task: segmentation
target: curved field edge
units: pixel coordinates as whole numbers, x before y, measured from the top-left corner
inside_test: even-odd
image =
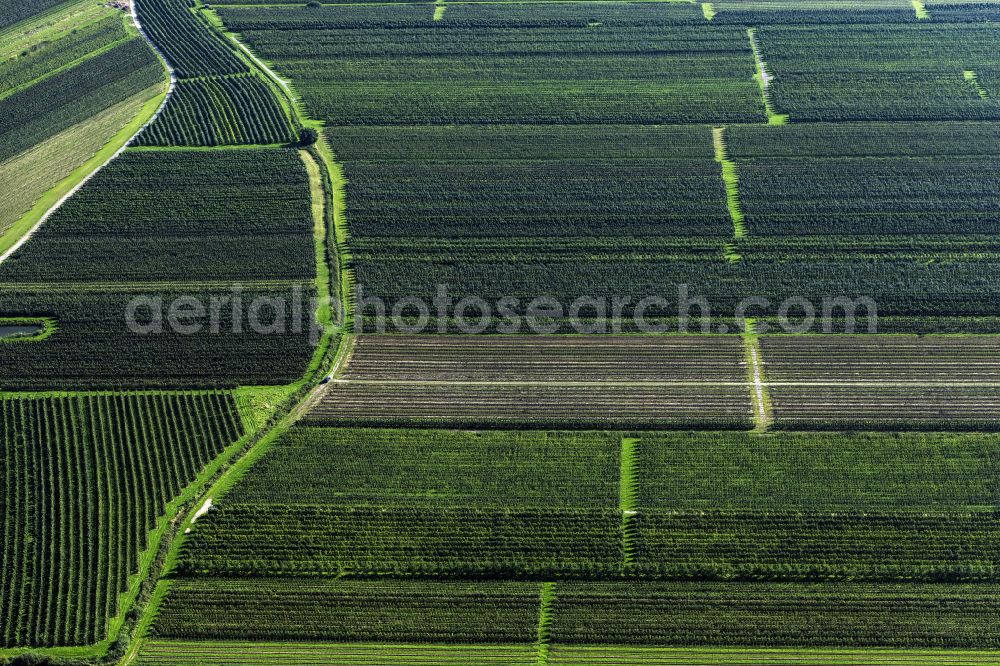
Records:
[[[196,499],[189,501],[175,514],[170,532],[157,546],[158,566],[146,580],[154,587],[134,606],[139,614],[127,647],[119,663],[125,665],[135,663],[149,629],[155,621],[159,606],[169,589],[170,581],[163,578],[177,562],[187,529],[194,523],[200,510],[208,500],[215,500],[233,487],[285,432],[301,418],[316,399],[326,380],[336,375],[342,368],[353,347],[353,337],[350,333],[352,285],[347,265],[345,225],[341,224],[345,208],[342,170],[322,131],[323,123],[306,118],[293,90],[270,69],[263,68],[263,75],[290,115],[295,128],[309,127],[319,130],[319,141],[300,153],[308,171],[313,202],[315,259],[317,268],[316,286],[319,298],[315,315],[323,331],[308,369],[301,381],[287,387],[287,396],[268,421],[260,427],[235,457],[228,457],[216,470],[207,489],[200,483]],[[233,48],[256,59],[232,34],[220,30]]]
[[[323,205],[313,205],[317,292],[320,296],[315,315],[322,332],[308,369],[299,382],[283,387],[240,388],[236,390],[244,423],[255,426],[202,470],[197,479],[169,503],[154,529],[147,536],[147,547],[140,557],[139,572],[129,578],[129,591],[119,597],[119,613],[109,621],[107,636],[101,642],[88,646],[0,649],[0,658],[34,654],[60,659],[98,659],[106,663],[131,663],[138,653],[144,631],[154,619],[167,582],[158,581],[178,555],[185,530],[193,523],[206,501],[230,488],[305,411],[325,377],[337,372],[350,348],[350,336],[341,333],[350,292],[343,288],[342,267],[334,223],[335,211],[343,211],[342,191],[332,185],[341,172],[324,140],[301,153],[310,175],[310,188],[314,197],[322,196]],[[87,174],[34,224],[35,229],[98,171],[124,151],[130,141],[165,108],[173,82],[172,68],[160,51],[141,28],[140,32],[161,61],[171,82],[148,106],[153,107],[149,117],[129,125],[136,127],[109,159]],[[287,104],[296,127],[305,126],[290,97],[269,76],[265,76],[283,104]],[[1,262],[32,235],[28,232],[0,257]],[[262,410],[253,410],[254,394],[270,405]],[[311,120],[308,126],[317,127],[317,123]]]
[[[160,544],[158,569],[147,581],[156,583],[144,601],[127,650],[119,663],[124,665],[135,663],[148,632],[156,618],[160,604],[169,590],[171,580],[162,578],[169,573],[178,560],[186,532],[196,521],[200,510],[210,500],[216,500],[234,486],[256,462],[264,456],[278,439],[302,417],[321,389],[326,378],[333,376],[342,366],[352,347],[352,336],[343,331],[341,313],[347,312],[348,294],[342,290],[331,291],[339,285],[331,277],[341,273],[333,222],[337,210],[343,210],[343,203],[331,183],[330,154],[317,145],[300,153],[309,173],[311,191],[313,195],[314,235],[317,270],[317,288],[320,298],[315,315],[324,332],[306,374],[301,381],[289,386],[286,398],[267,423],[260,427],[235,457],[230,457],[216,469],[209,488],[202,484],[195,500],[188,502],[176,513],[169,536]],[[315,200],[321,196],[322,205]]]

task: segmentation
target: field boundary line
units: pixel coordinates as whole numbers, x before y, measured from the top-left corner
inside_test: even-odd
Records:
[[[0,39],[4,39],[15,33],[20,33],[30,26],[47,22],[61,14],[65,13],[67,17],[72,14],[74,14],[84,6],[90,6],[89,0],[77,0],[76,2],[72,2],[61,3],[35,14],[28,16],[23,19],[0,30]]]
[[[594,0],[448,0],[449,5],[500,5],[509,4],[513,5],[522,4],[532,5],[559,4],[594,4]],[[412,0],[397,2],[390,0],[385,0],[381,2],[322,2],[321,6],[345,7],[350,6],[425,6],[430,4],[430,0],[420,1]],[[305,1],[292,3],[268,3],[252,4],[226,3],[214,4],[213,7],[255,9],[299,9],[308,5]],[[696,0],[613,0],[618,4],[657,4],[690,6],[696,4]]]
[[[436,0],[434,7],[434,11],[433,20],[437,22],[443,20],[447,9],[447,5],[444,0]]]
[[[57,75],[73,69],[92,59],[104,54],[117,47],[140,37],[136,34],[128,33],[123,38],[94,50],[89,53],[59,67],[47,71],[36,78],[3,91],[0,95],[0,102],[18,93],[29,89]]]
[[[755,322],[751,319],[746,319],[744,325],[743,339],[746,352],[748,377],[752,388],[751,397],[753,405],[755,428],[758,432],[767,431],[773,422],[773,416],[768,388],[765,377],[764,366],[764,361],[755,326]]]
[[[756,28],[749,28],[747,32],[755,61],[756,72],[755,77],[760,88],[769,125],[786,125],[789,121],[789,115],[777,113],[773,105],[770,89],[770,85],[774,78],[767,70],[767,64],[764,58],[758,41]]]
[[[748,234],[746,227],[739,194],[739,177],[736,163],[731,160],[728,152],[726,127],[712,128],[713,144],[715,159],[721,166],[721,176],[725,186],[726,192],[727,205],[733,226],[733,234],[734,240],[744,239]],[[740,257],[734,246],[727,248],[726,253],[730,261],[738,261]]]
[[[712,21],[717,14],[717,12],[712,2],[701,2],[701,8],[704,16],[707,21]]]
[[[632,564],[635,552],[634,538],[635,534],[635,517],[637,513],[637,483],[639,438],[622,438],[620,453],[619,510],[621,514],[622,530],[623,571]]]
[[[540,585],[539,612],[537,635],[537,651],[536,666],[547,666],[549,662],[549,655],[553,606],[556,599],[557,582],[545,582]]]
[[[911,0],[911,4],[914,10],[916,18],[919,20],[929,20],[931,17],[923,0]]]

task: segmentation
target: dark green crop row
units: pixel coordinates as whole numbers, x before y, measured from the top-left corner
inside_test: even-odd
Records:
[[[136,145],[178,146],[202,146],[292,143],[296,138],[286,113],[266,83],[256,76],[181,81],[161,116],[139,136]]]
[[[533,643],[537,632],[540,586],[536,583],[443,583],[406,581],[286,580],[247,581],[212,579],[200,581],[175,581],[153,628],[155,636],[209,639],[222,637],[257,640],[321,640],[405,643],[423,642],[481,644],[512,643]]]
[[[551,623],[547,638],[555,650],[562,645],[808,647],[996,649],[1000,644],[997,622],[1000,617],[996,586],[902,584],[557,583],[547,618]],[[283,640],[409,644],[425,643],[481,645],[530,644],[537,639],[540,591],[536,583],[454,583],[322,580],[305,582],[288,580],[246,582],[211,578],[203,581],[175,583],[153,630],[157,637],[208,640]]]
[[[873,647],[1000,648],[1000,634],[997,630],[1000,613],[996,586],[913,584],[770,584],[678,583],[568,584],[558,584],[551,633],[553,643],[580,644],[753,646]]]
[[[547,124],[616,123],[764,122],[762,97],[753,79],[753,58],[745,31],[735,26],[715,28],[702,21],[674,20],[699,14],[695,7],[573,5],[465,5],[449,8],[448,20],[435,22],[426,7],[362,6],[288,9],[224,8],[219,13],[230,28],[241,33],[254,48],[295,81],[312,116],[343,125],[538,123]]]
[[[436,431],[342,430],[310,427],[293,430],[248,475],[243,485],[200,523],[186,545],[179,573],[189,576],[415,575],[446,578],[515,576],[721,580],[998,580],[1000,528],[996,518],[996,437],[924,435],[753,435],[745,433],[635,434],[625,461],[620,458],[622,435],[497,433],[483,434]]]
[[[552,509],[613,508],[617,503],[620,438],[612,433],[479,432],[374,429],[350,430],[315,427],[292,428],[225,499],[239,504],[319,504],[333,506],[411,507],[465,506],[502,511],[512,508]]]
[[[59,39],[38,43],[32,48],[0,64],[0,92],[5,92],[65,66],[104,47],[126,39],[127,35],[122,18],[116,15],[111,15],[78,29]]]
[[[921,157],[809,159],[802,157],[738,161],[740,202],[750,236],[797,235],[831,236],[884,235],[915,236],[962,234],[990,235],[996,227],[995,212],[1000,205],[1000,157]]]
[[[164,80],[164,72],[154,53],[142,39],[135,38],[5,98],[0,103],[0,161],[4,161],[59,132],[87,119]]]
[[[224,39],[197,16],[192,10],[194,3],[190,0],[137,0],[137,11],[144,29],[176,71],[178,78],[233,74],[249,72],[250,68],[227,44]]]
[[[2,29],[41,13],[59,4],[63,0],[32,0],[28,3],[23,0],[0,0],[0,29]]]
[[[0,387],[11,389],[46,389],[56,387],[92,388],[223,386],[279,384],[297,381],[305,370],[313,353],[309,322],[313,319],[308,301],[316,293],[312,287],[267,289],[245,288],[235,293],[231,287],[206,287],[193,292],[153,286],[139,291],[118,291],[113,284],[100,291],[32,290],[0,291],[0,312],[3,316],[50,317],[56,321],[58,330],[42,342],[0,344]],[[180,324],[201,324],[199,331],[189,335],[187,329],[172,329],[169,320],[170,306],[182,297],[194,297],[205,309],[205,316],[196,319],[178,318]],[[163,328],[129,330],[127,317],[134,305],[137,324],[152,324],[156,312]],[[271,328],[275,318],[265,303],[277,301],[287,303],[279,326]],[[250,327],[250,305],[256,301],[260,304],[259,321],[263,328]],[[214,333],[209,312],[214,298],[219,304],[218,332]],[[233,297],[241,298],[239,325],[234,327]],[[296,317],[291,303],[302,302],[302,319]],[[132,299],[145,299],[135,305]]]
[[[849,25],[825,26],[820,30],[805,26],[768,26],[758,30],[757,39],[773,80],[770,91],[777,110],[801,121],[881,120],[979,120],[1000,118],[1000,106],[994,98],[983,99],[963,72],[996,66],[995,30],[987,24],[914,25]]]
[[[128,152],[102,171],[39,230],[38,234],[0,269],[0,280],[27,282],[230,281],[280,279],[310,280],[315,274],[310,189],[304,165],[296,151],[273,149],[252,151]]]
[[[118,595],[127,589],[129,576],[137,573],[139,553],[146,547],[146,535],[169,501],[230,443],[239,438],[242,429],[234,401],[226,392],[157,394],[81,395],[51,398],[3,397],[0,401],[0,560],[4,574],[0,592],[0,647],[92,644],[104,638],[108,619],[117,612]]]

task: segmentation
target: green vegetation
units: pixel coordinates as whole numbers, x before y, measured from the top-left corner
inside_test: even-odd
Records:
[[[508,666],[536,666],[536,648],[532,646],[504,645],[462,645],[339,643],[335,644],[314,642],[278,643],[258,641],[189,641],[153,639],[145,641],[139,659],[135,663],[139,666],[202,666],[206,663],[222,666],[247,666],[251,664],[266,664],[274,666],[314,666],[318,664],[330,664],[332,659],[336,659],[338,664],[350,664],[354,666],[412,666],[415,662],[432,666],[494,666],[499,663]]]
[[[842,24],[824,26],[822,30],[793,25],[771,25],[758,29],[757,37],[774,78],[770,90],[776,108],[796,121],[885,120],[968,120],[1000,118],[1000,107],[995,100],[981,98],[963,77],[970,64],[995,67],[998,61],[993,30],[988,24],[929,24],[920,20],[921,26],[892,23],[879,26]]]
[[[150,38],[163,53],[181,79],[206,76],[220,76],[251,72],[249,66],[225,44],[224,40],[217,34],[193,12],[191,0],[138,0],[137,7],[139,17]]]
[[[163,114],[137,140],[136,145],[157,146],[201,146],[292,143],[296,138],[283,109],[268,86],[255,75],[227,78],[180,81]]]
[[[95,157],[101,158],[98,163],[105,161],[102,149],[106,147],[116,150],[124,140],[121,135],[125,129],[129,137],[134,134],[133,121],[147,117],[154,111],[149,106],[159,104],[163,86],[157,85],[129,98],[82,122],[39,143],[0,165],[0,187],[7,195],[0,207],[0,234],[11,233],[0,240],[0,253],[4,250],[9,238],[15,240],[22,225],[29,226],[71,187],[68,183],[79,168],[88,166]],[[35,210],[39,202],[43,204],[37,215],[25,214]],[[91,173],[92,166],[81,170]],[[66,181],[66,186],[52,188]]]
[[[342,5],[138,0],[143,26],[178,77],[164,113],[0,266],[0,322],[45,322],[37,340],[0,341],[0,388],[38,393],[0,394],[0,655],[37,647],[47,656],[146,664],[710,664],[993,663],[999,650],[997,436],[1000,409],[996,338],[1000,328],[1000,243],[993,238],[1000,146],[995,5],[887,0],[600,3],[394,3]],[[165,71],[123,13],[74,1],[58,7],[31,1],[28,22],[0,29],[0,186],[8,183],[7,239],[31,226],[95,161],[103,164],[159,103]],[[662,295],[646,322],[676,324],[687,294],[710,302],[709,335],[566,335],[513,336],[534,297],[615,299],[627,319],[644,296]],[[738,310],[745,297],[872,296],[887,331],[954,331],[962,337],[766,335],[776,315]],[[370,299],[341,314],[317,295],[354,306],[354,284],[390,303],[450,288],[438,336],[401,334],[417,315],[407,312],[382,335],[346,331],[383,315]],[[481,326],[492,335],[457,336],[460,298],[517,301]],[[158,319],[179,297],[212,309],[159,332]],[[600,331],[611,315],[598,306],[582,315]],[[550,317],[554,330],[567,332],[567,313]],[[122,325],[131,313],[148,335]]]
[[[0,588],[0,635],[4,647],[31,645],[76,645],[96,642],[104,636],[108,619],[117,612],[118,596],[128,588],[129,576],[137,572],[140,553],[146,546],[146,533],[154,527],[166,504],[213,458],[240,436],[240,424],[231,396],[222,392],[172,393],[18,395],[4,394],[0,399],[0,475],[3,498],[0,525],[2,540],[3,584]]]
[[[348,573],[420,573],[426,575],[499,575],[614,571],[621,565],[620,519],[616,509],[618,490],[618,438],[608,435],[482,434],[429,431],[349,430],[298,428],[291,431],[198,526],[187,541],[178,570],[183,575],[334,575]]]
[[[6,389],[97,388],[217,387],[254,386],[289,383],[299,380],[313,355],[309,323],[296,318],[290,307],[279,321],[262,313],[260,321],[266,327],[259,332],[252,329],[245,309],[237,319],[232,316],[233,286],[149,284],[132,285],[110,283],[88,288],[41,287],[0,290],[0,312],[5,316],[49,316],[57,321],[58,332],[41,343],[29,345],[0,345],[0,386]],[[194,297],[208,309],[213,299],[222,304],[216,334],[207,315],[200,320],[202,326],[194,335],[171,329],[167,320],[169,304],[180,297]],[[257,299],[284,299],[284,303],[308,302],[315,292],[309,284],[291,287],[246,285],[238,294],[247,304]],[[136,306],[136,321],[141,327],[133,333],[123,322],[131,301],[139,296],[151,299]],[[154,322],[154,312],[163,312],[162,334],[144,334],[145,326]],[[277,321],[281,334],[266,333]]]
[[[3,29],[42,13],[60,4],[63,0],[0,0],[0,29]]]
[[[116,152],[154,112],[153,100],[163,93],[165,73],[152,52],[120,11],[98,5],[71,2],[0,33],[0,189],[5,193],[0,204],[0,253],[6,251],[26,233],[57,200]]]
[[[829,584],[691,583],[561,583],[553,611],[552,644],[701,645],[758,647],[793,646],[827,646],[992,649],[1000,647],[996,621],[998,613],[995,585],[945,585],[904,583],[872,585],[845,583]]]
[[[311,280],[315,274],[312,241],[311,201],[307,173],[297,152],[290,150],[128,152],[108,166],[46,222],[29,244],[0,268],[0,280],[39,283],[72,282],[234,282],[244,280]]]
[[[536,336],[392,336],[358,336],[346,374],[327,388],[305,420],[312,424],[438,427],[606,428],[679,429],[689,428],[750,429],[749,395],[740,363],[743,350],[738,336],[580,336],[547,338]]]
[[[535,123],[553,124],[618,123],[756,122],[764,120],[764,110],[752,79],[754,62],[744,33],[737,27],[709,28],[697,4],[633,5],[563,3],[531,5],[503,4],[449,5],[446,21],[434,21],[432,10],[420,5],[328,6],[320,8],[218,8],[226,27],[243,35],[250,46],[294,80],[312,116],[340,125]]]
[[[56,134],[90,118],[162,81],[163,77],[162,66],[146,43],[137,37],[85,60],[81,63],[0,100],[0,161],[5,160]]]
[[[407,581],[354,581],[323,579],[312,581],[250,581],[209,579],[175,582],[153,629],[154,636],[190,639],[236,639],[348,641],[427,642],[478,644],[531,644],[534,640],[538,622],[539,587],[538,583],[501,582],[472,583]]]

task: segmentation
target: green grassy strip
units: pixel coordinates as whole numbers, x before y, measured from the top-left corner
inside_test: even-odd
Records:
[[[713,128],[713,142],[716,161],[720,163],[722,171],[722,178],[725,184],[727,196],[727,203],[734,228],[734,239],[744,239],[747,235],[744,215],[741,208],[737,165],[729,159],[726,141],[726,128]]]
[[[338,206],[344,207],[343,195],[338,196],[331,186],[335,164],[332,160],[332,152],[321,142],[300,154],[309,174],[313,202],[315,251],[317,266],[316,286],[320,297],[316,317],[324,330],[306,374],[300,381],[283,388],[288,393],[285,403],[276,409],[269,423],[259,428],[249,444],[243,448],[235,461],[220,467],[212,485],[189,504],[186,517],[179,513],[175,521],[179,523],[171,538],[163,544],[162,562],[157,578],[170,572],[177,562],[185,537],[185,530],[189,529],[199,508],[209,499],[216,500],[236,484],[243,476],[308,409],[319,393],[320,381],[326,376],[336,374],[351,346],[349,336],[341,335],[328,300],[331,288],[333,266],[342,271],[342,264],[330,262],[329,245],[336,242],[330,227]],[[137,624],[137,631],[121,663],[130,664],[137,658],[144,639],[157,613],[165,591],[158,587],[159,596],[154,595],[145,606]],[[304,127],[292,90],[265,65],[262,72],[281,92],[280,97],[285,97],[296,127]],[[260,67],[260,62],[229,33],[224,33],[237,50],[243,51]]]
[[[750,386],[754,420],[756,432],[764,432],[768,430],[773,422],[773,412],[772,405],[768,390],[764,368],[764,362],[754,319],[745,319],[743,337],[747,370],[747,378]]]
[[[930,15],[923,0],[911,0],[911,3],[914,9],[915,13],[917,19],[922,20],[926,20],[930,19]]]
[[[736,243],[725,243],[723,249],[723,255],[725,259],[731,263],[738,263],[742,260],[742,256],[739,252],[735,244]]]
[[[754,57],[756,70],[755,78],[760,89],[768,120],[768,124],[776,126],[784,125],[789,122],[789,116],[785,114],[778,114],[773,106],[769,90],[770,76],[767,72],[766,63],[764,59],[756,37],[756,29],[750,28],[747,32]]]
[[[33,326],[38,325],[43,328],[37,333],[30,335],[11,337],[0,337],[0,344],[35,342],[43,341],[49,337],[58,330],[57,321],[50,317],[0,317],[0,327],[7,326]]]
[[[447,7],[447,6],[442,0],[438,0],[435,4],[434,14],[433,19],[435,21],[443,21]]]
[[[965,80],[971,84],[981,99],[985,100],[989,98],[989,95],[985,88],[980,84],[977,72],[972,70],[967,70],[963,72]]]
[[[45,81],[57,75],[75,68],[90,60],[124,44],[134,39],[140,38],[138,31],[124,13],[122,19],[127,36],[119,40],[107,44],[75,60],[48,71],[34,79],[0,92],[0,101]]]
[[[68,648],[34,650],[48,656],[87,658],[106,655],[116,643],[133,608],[141,611],[136,627],[143,632],[151,626],[166,590],[166,585],[157,584],[144,602],[140,597],[143,588],[170,570],[177,559],[186,529],[193,524],[195,515],[206,500],[217,498],[235,484],[242,476],[304,412],[327,369],[340,367],[342,356],[349,347],[335,328],[329,302],[321,300],[315,315],[323,327],[323,334],[318,343],[308,370],[301,380],[283,388],[288,397],[268,423],[254,432],[246,434],[203,470],[196,480],[169,504],[157,527],[147,537],[148,548],[141,556],[139,573],[130,579],[129,591],[121,596],[118,615],[111,621],[107,638],[96,645]],[[327,192],[321,171],[313,160],[314,170],[310,171],[311,193],[323,203],[314,205],[316,239],[317,285],[320,294],[330,293],[330,266],[327,262]],[[141,646],[144,634],[137,631],[130,641],[121,663],[129,663],[135,659]],[[0,651],[0,656],[19,654],[28,650]],[[248,418],[244,411],[249,405],[245,395],[240,419]],[[153,110],[159,107],[166,92],[166,87]],[[311,162],[302,154],[308,170]]]
[[[552,610],[556,597],[556,582],[547,582],[541,584],[537,640],[538,653],[536,662],[537,666],[546,666],[549,662],[549,657],[552,615]]]
[[[703,14],[707,21],[711,21],[715,17],[717,13],[715,9],[713,4],[709,2],[702,2],[701,6]]]
[[[457,666],[530,666],[536,663],[537,646],[512,644],[495,645],[443,644],[349,643],[246,641],[207,641],[168,639],[155,639],[147,642],[139,661],[142,666],[246,666],[250,664],[296,666],[313,666],[335,664],[339,666],[442,666],[446,664]]]
[[[301,149],[299,153],[309,177],[314,225],[314,248],[317,271],[316,284],[319,301],[316,315],[319,322],[328,328],[335,325],[330,299],[331,291],[331,272],[327,250],[327,212],[326,190],[324,186],[324,174],[312,153]]]
[[[634,512],[636,508],[636,498],[635,493],[637,478],[637,452],[640,439],[634,438],[623,438],[621,442],[620,465],[620,479],[619,510],[624,513]]]

